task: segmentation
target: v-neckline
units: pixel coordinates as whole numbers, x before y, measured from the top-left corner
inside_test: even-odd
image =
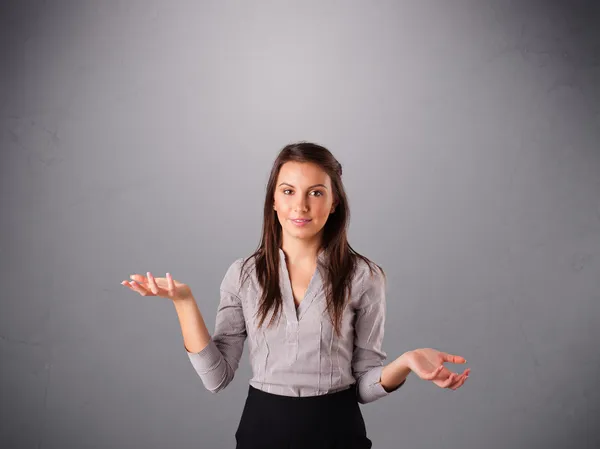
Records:
[[[282,295],[283,304],[288,323],[291,322],[298,324],[305,312],[313,301],[316,294],[315,285],[320,277],[319,265],[324,261],[324,251],[320,250],[317,259],[317,264],[303,297],[297,307],[293,295],[291,280],[286,262],[285,254],[281,248],[279,248],[280,258],[280,287]]]

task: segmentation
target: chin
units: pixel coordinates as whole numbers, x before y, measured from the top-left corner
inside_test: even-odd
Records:
[[[293,237],[297,237],[306,238],[314,236],[315,234],[312,230],[300,229],[295,228],[297,229],[288,229],[287,233]]]

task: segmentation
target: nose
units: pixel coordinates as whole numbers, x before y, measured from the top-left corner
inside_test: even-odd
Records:
[[[307,209],[307,202],[305,198],[300,195],[297,196],[298,200],[295,204],[294,210],[296,211],[300,210],[302,211],[306,211]]]

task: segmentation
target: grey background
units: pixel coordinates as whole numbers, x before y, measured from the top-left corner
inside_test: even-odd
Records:
[[[285,144],[302,139],[326,145],[342,163],[352,211],[350,243],[382,266],[388,274],[388,313],[385,346],[389,362],[409,349],[431,347],[465,356],[473,372],[468,382],[455,392],[410,375],[406,385],[392,396],[361,407],[375,448],[591,448],[600,446],[599,349],[600,275],[600,16],[593,2],[432,1],[192,2],[143,1],[1,2],[0,76],[1,187],[0,444],[3,448],[232,448],[250,377],[246,350],[233,383],[217,396],[206,392],[186,356],[174,308],[167,299],[139,296],[119,284],[132,273],[171,274],[191,286],[212,333],[221,279],[232,260],[250,254],[259,242],[265,183],[273,158]]]

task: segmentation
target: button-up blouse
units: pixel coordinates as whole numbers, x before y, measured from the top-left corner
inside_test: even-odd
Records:
[[[252,376],[249,382],[255,388],[274,394],[298,397],[320,395],[339,391],[355,386],[358,402],[365,404],[391,394],[379,383],[386,354],[382,348],[386,307],[385,280],[382,273],[375,266],[372,276],[366,263],[360,258],[352,283],[352,295],[348,305],[344,310],[341,323],[341,336],[337,336],[328,316],[324,287],[324,251],[319,252],[317,266],[299,306],[295,305],[284,251],[279,247],[280,263],[279,273],[283,316],[269,327],[270,311],[261,328],[257,328],[256,316],[262,291],[251,259],[245,266],[245,273],[240,281],[242,258],[235,260],[228,269],[220,285],[220,297],[214,332],[205,348],[195,353],[186,351],[195,370],[208,390],[216,394],[231,382],[238,367],[244,345],[247,339]]]

